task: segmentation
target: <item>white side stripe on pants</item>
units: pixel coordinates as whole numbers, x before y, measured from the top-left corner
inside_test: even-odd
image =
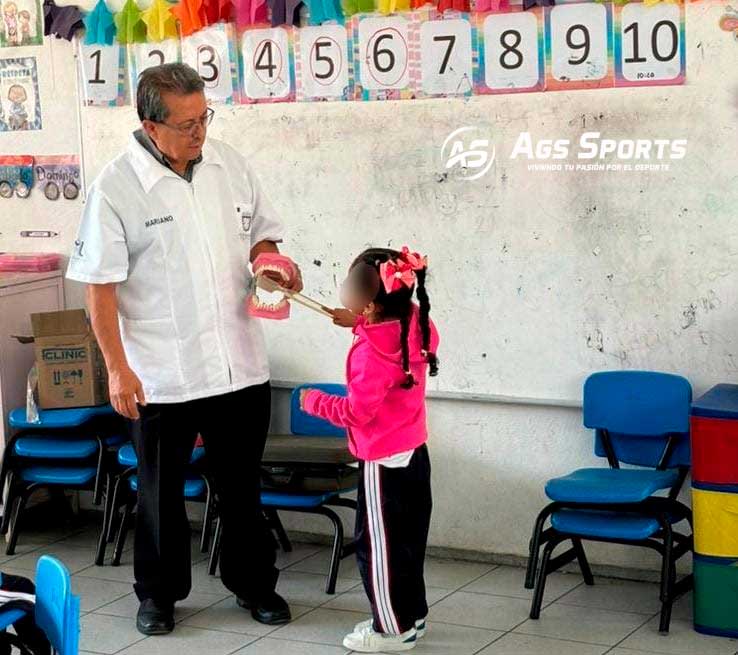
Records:
[[[371,551],[371,562],[374,597],[382,630],[389,634],[400,634],[399,626],[392,605],[390,593],[390,581],[385,527],[381,501],[381,489],[379,464],[371,462],[365,462],[365,492]]]

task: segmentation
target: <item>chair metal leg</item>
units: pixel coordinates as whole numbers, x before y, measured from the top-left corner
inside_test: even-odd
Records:
[[[2,519],[0,526],[0,534],[5,534],[8,532],[10,521],[13,511],[14,504],[16,497],[15,474],[11,469],[7,475],[8,488],[4,504],[4,509]]]
[[[126,482],[136,471],[136,467],[132,467],[119,474],[116,478],[112,498],[112,508],[107,529],[107,542],[112,543],[114,539],[115,535],[114,520],[117,514],[120,505],[123,486]]]
[[[216,521],[215,534],[214,532],[212,547],[211,549],[208,567],[208,572],[210,576],[215,576],[217,571],[221,545],[222,531],[222,525],[220,517]]]
[[[132,503],[128,502],[124,507],[123,513],[120,522],[118,533],[116,540],[111,566],[119,566],[121,559],[128,529],[128,525],[132,512]]]
[[[542,542],[542,535],[545,523],[548,518],[553,512],[555,508],[555,504],[550,504],[541,511],[536,519],[531,539],[529,545],[529,555],[526,572],[525,583],[524,585],[526,589],[533,589],[535,582],[539,552]]]
[[[102,500],[102,492],[103,494],[101,479],[103,474],[104,464],[104,460],[106,452],[106,448],[102,439],[99,435],[95,437],[98,444],[98,459],[97,468],[94,485],[93,498],[93,503],[95,506],[99,506]]]
[[[342,522],[339,516],[334,512],[326,507],[321,507],[315,511],[325,516],[330,519],[334,527],[334,538],[330,564],[329,573],[326,584],[326,594],[335,594],[336,585],[341,559],[344,532]]]
[[[660,616],[660,621],[659,632],[668,634],[672,609],[673,597],[673,590],[675,575],[675,564],[673,560],[673,548],[674,542],[672,529],[669,521],[665,516],[659,517],[664,536],[660,594],[660,598],[662,605]]]
[[[28,499],[38,485],[30,485],[23,490],[17,499],[12,518],[6,551],[6,555],[14,555],[20,531],[21,519],[22,514]]]
[[[95,557],[95,565],[100,566],[104,565],[105,552],[108,541],[108,535],[109,525],[112,520],[113,504],[113,496],[112,491],[113,483],[112,474],[106,474],[104,514]]]
[[[270,509],[265,511],[266,514],[272,527],[276,533],[280,546],[285,553],[289,553],[292,552],[292,546],[287,534],[282,523],[277,510]]]
[[[207,476],[203,474],[202,478],[206,486],[206,497],[203,521],[200,544],[200,553],[207,553],[209,549],[212,526],[213,507],[214,501],[210,482]]]
[[[587,586],[594,586],[594,578],[583,547],[581,540],[574,538],[572,541],[573,545],[584,581]]]
[[[535,587],[535,591],[532,601],[530,613],[530,618],[535,620],[539,618],[544,595],[546,582],[549,571],[549,565],[553,551],[560,542],[560,540],[552,540],[545,545],[542,557],[540,569]]]

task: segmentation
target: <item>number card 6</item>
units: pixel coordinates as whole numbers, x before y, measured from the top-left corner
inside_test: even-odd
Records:
[[[410,84],[409,63],[409,21],[401,16],[378,17],[374,16],[359,16],[358,35],[356,56],[359,62],[359,83],[364,92],[364,99],[400,99],[402,91],[409,91]]]
[[[290,67],[290,45],[287,31],[281,27],[272,29],[256,29],[248,30],[243,34],[241,48],[243,79],[243,89],[246,102],[289,100],[292,89]]]

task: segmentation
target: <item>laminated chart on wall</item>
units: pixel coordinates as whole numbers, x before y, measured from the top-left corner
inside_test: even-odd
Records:
[[[42,45],[44,33],[44,15],[38,0],[3,0],[0,4],[0,47],[31,46]]]
[[[347,30],[341,25],[327,24],[296,29],[294,46],[295,64],[296,97],[297,101],[344,101],[352,99],[354,90],[353,85],[353,73],[354,67],[353,50],[349,48]]]
[[[292,36],[295,30],[285,27],[250,29],[245,30],[241,37],[239,54],[241,66],[241,79],[242,101],[247,103],[262,102],[282,102],[295,100],[295,93]]]
[[[236,53],[236,42],[235,25],[230,23],[217,23],[183,38],[181,46],[182,61],[198,71],[205,84],[205,94],[208,100],[213,102],[231,104],[239,100],[238,85],[238,57]]]
[[[0,132],[42,130],[42,120],[37,63],[36,57],[23,57],[19,58],[0,58]]]

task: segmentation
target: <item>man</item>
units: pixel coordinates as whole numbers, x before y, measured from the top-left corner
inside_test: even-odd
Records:
[[[207,106],[200,76],[184,64],[169,64],[145,70],[138,83],[137,106],[142,128],[134,133],[127,150],[107,165],[91,187],[67,277],[87,284],[87,299],[93,327],[108,366],[111,403],[118,412],[130,420],[138,461],[138,501],[134,558],[135,590],[140,602],[136,625],[143,634],[164,634],[172,631],[174,603],[187,597],[191,587],[189,526],[182,495],[186,469],[198,433],[202,436],[216,488],[223,528],[220,564],[223,583],[256,620],[271,625],[290,621],[289,606],[276,593],[275,545],[260,509],[260,465],[270,418],[270,392],[267,356],[259,324],[246,313],[248,266],[260,253],[277,252],[284,230],[244,158],[227,144],[205,137],[214,111]],[[289,284],[295,291],[303,288],[298,274]]]

